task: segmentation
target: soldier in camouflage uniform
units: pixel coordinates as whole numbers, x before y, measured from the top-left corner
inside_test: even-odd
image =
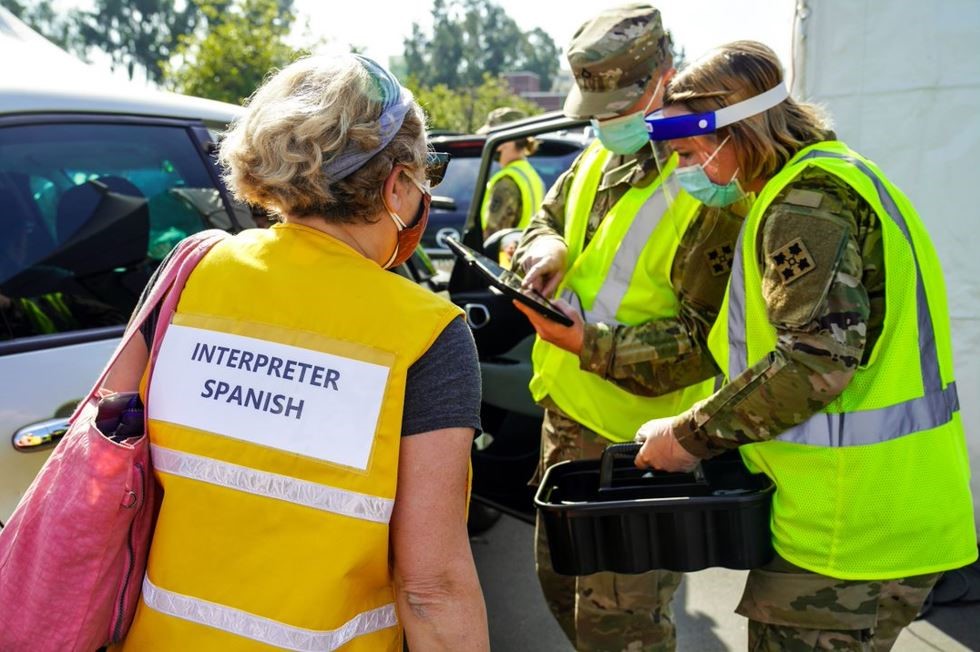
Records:
[[[525,311],[543,339],[578,354],[580,367],[636,395],[654,396],[716,376],[717,368],[702,351],[707,331],[718,314],[742,217],[734,211],[703,207],[680,237],[670,274],[681,307],[678,317],[631,325],[582,322],[579,315],[576,327],[566,328]],[[675,632],[670,602],[681,580],[681,574],[662,570],[632,576],[604,572],[578,578],[559,575],[552,569],[545,531],[539,520],[536,538],[537,571],[545,597],[555,617],[578,650],[631,651],[673,650],[675,646]],[[583,25],[569,46],[568,57],[577,84],[564,108],[571,117],[605,116],[657,108],[660,100],[654,88],[672,73],[669,37],[662,27],[659,12],[649,5],[635,4],[609,10]],[[582,156],[553,185],[515,252],[513,269],[525,272],[525,282],[538,283],[541,291],[551,295],[564,273],[564,232],[569,191],[582,163]],[[658,179],[666,151],[655,152],[649,143],[634,154],[610,156],[588,216],[584,244],[588,245],[611,208],[631,189],[647,187]],[[566,415],[548,396],[541,401],[545,411],[538,478],[545,468],[560,461],[597,458],[611,441]],[[624,58],[637,68],[624,70],[619,67]]]
[[[486,202],[481,211],[484,239],[501,230],[519,227],[525,210],[520,188],[511,176],[496,176],[489,184],[490,188]],[[538,150],[538,141],[530,136],[514,141],[505,142],[498,146],[495,156],[503,168],[517,161],[524,161]],[[482,135],[501,125],[526,118],[527,114],[521,110],[509,107],[500,107],[488,113],[487,122],[475,132]],[[532,214],[538,209],[536,205],[527,209]],[[537,198],[539,203],[541,199],[540,193]],[[539,176],[536,183],[540,184]]]
[[[853,187],[832,173],[811,165],[781,189],[763,213],[759,227],[762,292],[768,317],[778,336],[774,349],[714,394],[677,417],[651,421],[640,429],[637,439],[645,442],[637,459],[637,466],[684,471],[700,460],[746,444],[767,441],[800,424],[835,401],[851,381],[858,367],[870,364],[868,359],[885,327],[885,272],[881,217]],[[803,569],[778,556],[768,566],[751,571],[737,612],[749,618],[749,650],[888,650],[915,616],[940,574],[934,573],[882,580],[844,580]],[[715,170],[704,169],[713,183],[724,184],[741,169],[745,189],[759,192],[795,153],[812,144],[837,140],[815,108],[790,100],[751,120],[752,144],[780,134],[782,153],[771,147],[760,155],[731,127],[726,135],[692,137],[671,142],[683,165],[698,165],[714,150]],[[666,114],[717,110],[782,83],[781,67],[772,52],[760,44],[737,41],[690,66],[672,82],[665,99]],[[738,71],[750,71],[765,81],[762,88],[750,87]],[[830,525],[814,522],[814,531]]]

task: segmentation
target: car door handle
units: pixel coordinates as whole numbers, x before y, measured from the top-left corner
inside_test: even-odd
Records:
[[[26,426],[16,431],[12,438],[12,445],[18,452],[31,452],[53,448],[66,433],[69,427],[69,419],[64,418],[46,420]]]

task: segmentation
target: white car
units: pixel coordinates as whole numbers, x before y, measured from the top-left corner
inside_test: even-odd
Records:
[[[89,389],[117,343],[129,315],[150,274],[178,239],[210,227],[233,231],[255,226],[248,209],[233,204],[222,186],[212,157],[214,137],[241,109],[233,105],[153,91],[99,90],[37,90],[38,84],[7,85],[0,80],[0,436],[0,523],[6,520],[64,430],[65,418]]]

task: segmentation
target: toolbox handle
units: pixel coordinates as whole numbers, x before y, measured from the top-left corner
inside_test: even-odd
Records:
[[[611,486],[615,462],[616,458],[635,458],[643,444],[630,442],[631,443],[614,444],[606,447],[602,454],[600,462],[599,489],[605,489]]]

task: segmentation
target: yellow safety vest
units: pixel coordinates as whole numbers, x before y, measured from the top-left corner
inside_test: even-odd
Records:
[[[942,271],[926,230],[910,201],[872,163],[839,142],[825,142],[803,149],[766,185],[743,226],[722,311],[709,337],[709,349],[727,378],[733,378],[774,350],[777,332],[767,319],[757,245],[762,215],[779,192],[808,167],[820,168],[845,182],[875,210],[882,227],[886,276],[884,329],[866,363],[861,365],[842,394],[821,412],[770,441],[740,447],[748,469],[768,475],[777,487],[773,502],[773,544],[780,555],[800,567],[835,578],[873,580],[930,573],[963,566],[977,558],[967,455],[955,386],[948,313]]]
[[[568,270],[562,285],[563,297],[580,305],[588,322],[635,325],[657,319],[672,318],[679,314],[680,305],[670,279],[673,260],[682,236],[698,212],[699,204],[683,191],[665,192],[662,181],[678,166],[676,154],[666,163],[663,176],[644,188],[631,188],[608,212],[587,247],[583,248],[588,219],[604,169],[612,153],[594,141],[586,150],[570,186],[566,204],[564,237],[568,248]],[[573,419],[614,442],[632,441],[639,426],[651,419],[678,414],[711,393],[714,382],[710,380],[657,397],[638,396],[595,374],[581,369],[578,357],[537,337],[532,354],[534,373],[529,387],[536,402],[548,397],[559,409]]]
[[[275,647],[295,650],[401,651],[403,634],[396,617],[389,553],[389,522],[395,497],[406,372],[460,311],[449,302],[399,276],[386,271],[323,232],[296,224],[278,224],[267,230],[248,230],[217,245],[190,275],[149,382],[148,414],[153,468],[163,490],[163,500],[153,538],[140,604],[122,650],[254,650]]]
[[[545,190],[542,180],[531,164],[525,159],[520,159],[511,162],[496,173],[488,182],[481,209],[481,228],[487,229],[492,191],[495,185],[502,179],[506,177],[512,179],[519,189],[521,196],[521,216],[516,228],[522,229],[526,228],[534,214],[541,205]]]

